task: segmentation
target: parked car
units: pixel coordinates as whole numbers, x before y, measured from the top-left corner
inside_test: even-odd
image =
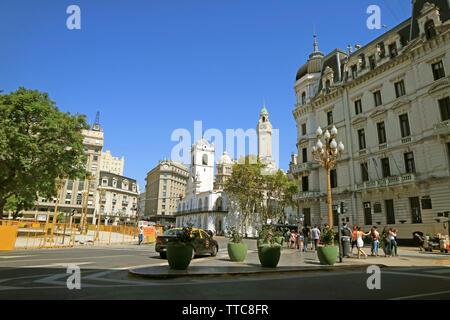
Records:
[[[214,239],[212,235],[208,234],[209,233],[202,229],[192,228],[191,235],[194,246],[194,250],[193,257],[200,255],[209,254],[212,256],[216,256],[219,248],[218,242]],[[165,259],[167,256],[167,244],[172,240],[176,239],[177,235],[182,232],[182,228],[172,228],[164,233],[163,235],[156,238],[155,250],[159,253],[161,258]]]

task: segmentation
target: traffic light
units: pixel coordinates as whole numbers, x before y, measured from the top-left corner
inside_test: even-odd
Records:
[[[346,202],[340,202],[341,212],[341,214],[343,214],[347,212],[348,210],[348,203]]]

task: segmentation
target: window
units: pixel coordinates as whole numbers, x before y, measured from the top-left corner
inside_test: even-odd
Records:
[[[331,111],[327,112],[327,121],[328,125],[334,124],[333,123],[333,113],[334,112]]]
[[[208,165],[208,157],[205,153],[202,157],[202,165]]]
[[[428,196],[424,196],[423,198],[422,196],[421,203],[422,209],[432,209],[432,205],[431,198]]]
[[[78,190],[83,190],[84,188],[84,180],[80,180],[78,184]]]
[[[357,100],[355,102],[355,114],[358,115],[360,113],[362,113],[362,103],[361,99]]]
[[[426,22],[424,27],[425,31],[426,37],[428,40],[436,36],[436,32],[434,22],[433,20],[430,20]]]
[[[381,123],[377,123],[377,127],[378,135],[379,144],[382,144],[386,143],[386,136],[385,123],[383,122],[379,122]]]
[[[94,155],[93,157],[93,161],[98,161],[98,156]]]
[[[370,68],[371,70],[375,69],[376,65],[376,60],[375,55],[373,55],[369,57],[369,62]]]
[[[397,56],[398,54],[397,47],[396,43],[393,43],[389,45],[389,53],[391,58],[393,58]]]
[[[302,135],[306,135],[307,134],[306,129],[306,123],[304,123],[301,125]]]
[[[398,82],[397,82],[393,85],[395,85],[396,96],[397,98],[406,94],[405,89],[404,81],[402,80]]]
[[[400,125],[402,138],[410,136],[410,130],[408,116],[407,114],[404,114],[399,116]]]
[[[369,202],[365,202],[363,203],[364,211],[364,224],[367,225],[372,225],[372,218],[371,207],[371,203]]]
[[[361,173],[363,183],[365,181],[369,181],[368,167],[368,163],[366,161],[365,163],[361,163]]]
[[[337,175],[336,169],[334,169],[330,171],[330,176],[331,188],[336,188],[338,186]]]
[[[356,79],[358,75],[357,70],[357,65],[353,65],[351,68],[352,76],[353,79]]]
[[[373,93],[374,97],[375,108],[376,107],[382,105],[382,102],[381,91],[379,90]]]
[[[309,191],[309,181],[308,176],[303,176],[302,179],[302,191]]]
[[[308,162],[307,152],[307,148],[303,148],[302,150],[302,154],[303,162],[304,163]]]
[[[450,119],[450,97],[446,97],[446,98],[439,100],[439,104],[441,116],[442,121],[446,121],[446,120]]]
[[[359,149],[362,150],[366,148],[365,134],[364,129],[360,129],[359,131],[358,129],[358,133]]]
[[[310,208],[303,208],[304,221],[304,225],[307,226],[311,226],[311,212]]]
[[[422,223],[422,219],[420,206],[420,202],[418,197],[413,197],[409,198],[410,205],[412,218],[412,223]]]
[[[441,59],[438,63],[432,64],[432,68],[434,79],[435,80],[437,80],[441,78],[445,77],[445,73],[443,64]]]
[[[415,173],[415,168],[414,157],[413,152],[409,152],[404,154],[405,168],[407,173]]]
[[[383,158],[382,160],[381,158],[382,169],[382,173],[384,178],[391,176],[390,170],[389,159],[390,158]]]
[[[302,103],[302,105],[306,104],[306,93],[304,92],[303,91],[301,99]]]
[[[73,189],[73,185],[74,181],[72,180],[68,180],[67,185],[67,190],[71,190]]]
[[[386,220],[387,224],[395,224],[395,216],[393,200],[392,199],[390,200],[385,200],[386,216]]]

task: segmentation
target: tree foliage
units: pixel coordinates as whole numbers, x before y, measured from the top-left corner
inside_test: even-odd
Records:
[[[37,192],[42,196],[50,198],[56,195],[55,181],[58,177],[74,179],[83,177],[88,174],[84,167],[87,159],[84,152],[82,129],[88,128],[84,115],[65,113],[61,112],[49,98],[48,94],[34,90],[30,90],[21,87],[17,91],[0,95],[0,214],[3,212],[6,202],[13,211],[31,208],[37,197]]]

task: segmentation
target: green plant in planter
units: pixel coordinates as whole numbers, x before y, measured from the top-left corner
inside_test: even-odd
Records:
[[[192,224],[188,224],[188,226],[182,228],[181,232],[177,234],[175,238],[170,241],[167,245],[167,257],[170,269],[180,270],[184,270],[188,267],[193,256],[194,248],[192,241]]]
[[[258,255],[260,262],[263,267],[275,268],[278,264],[281,254],[281,245],[276,242],[275,234],[271,226],[265,226],[260,230],[259,235],[261,241],[258,245]]]
[[[321,234],[320,241],[321,245],[317,249],[317,253],[319,260],[322,265],[334,265],[336,261],[338,254],[338,246],[334,246],[334,241],[336,233],[332,228],[324,228]]]
[[[232,261],[240,262],[245,260],[248,248],[248,244],[244,242],[243,241],[242,237],[239,232],[235,227],[227,227],[227,234],[231,241],[227,244],[227,248],[230,259]]]

